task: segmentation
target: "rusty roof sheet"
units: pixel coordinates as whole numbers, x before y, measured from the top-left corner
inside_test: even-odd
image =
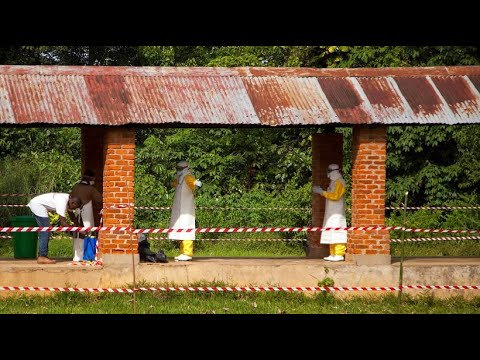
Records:
[[[110,125],[152,125],[173,124],[234,126],[249,125],[282,126],[338,124],[457,124],[480,123],[480,66],[405,68],[318,69],[312,68],[264,68],[137,67],[19,66],[1,65],[0,70],[0,124]]]

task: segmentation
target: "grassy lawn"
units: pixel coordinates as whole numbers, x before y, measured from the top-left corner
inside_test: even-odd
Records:
[[[61,293],[45,294],[34,294],[16,293],[0,299],[0,313],[5,314],[161,314],[480,314],[480,295],[468,300],[462,297],[452,297],[448,299],[439,299],[430,294],[426,294],[413,298],[406,294],[402,297],[402,304],[398,300],[398,294],[375,295],[342,299],[328,293],[317,293],[308,296],[302,293],[224,293],[212,292],[208,293],[176,292],[139,292],[135,294],[120,294],[116,293],[104,294]],[[209,286],[221,286],[216,284]]]
[[[245,239],[243,240],[220,240],[200,240],[195,242],[194,251],[196,256],[225,257],[301,257],[306,255],[306,241],[262,241],[252,240],[261,238],[268,239],[280,239],[282,235],[266,233],[262,234],[222,234],[225,239]],[[404,249],[405,256],[480,256],[480,240],[454,240],[446,241],[405,242]],[[49,242],[49,253],[51,257],[73,257],[73,243],[71,238],[57,235]],[[178,256],[178,242],[153,238],[149,239],[152,251],[164,250],[168,257]],[[0,239],[0,257],[13,257],[13,239]],[[391,256],[401,256],[401,243],[391,243]],[[300,240],[306,238],[305,234],[300,233],[295,236],[295,240]],[[205,234],[205,237],[211,235],[207,238],[212,238],[212,234]]]

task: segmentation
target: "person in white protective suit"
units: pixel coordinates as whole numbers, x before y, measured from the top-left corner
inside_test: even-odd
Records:
[[[345,198],[346,186],[337,164],[330,164],[327,169],[327,177],[331,180],[328,189],[324,190],[319,186],[313,186],[313,192],[326,198],[326,202],[323,227],[346,227],[345,206]],[[329,261],[343,261],[346,250],[347,236],[347,230],[329,231],[322,231],[320,242],[322,244],[329,244],[330,255],[323,259]]]
[[[82,200],[83,206],[81,209],[77,209],[75,213],[76,219],[79,226],[92,227],[96,226],[94,222],[94,208],[98,211],[102,208],[103,202],[103,195],[93,186],[95,182],[95,173],[87,168],[82,176],[81,181],[74,186],[70,194],[72,196],[77,196]],[[73,248],[74,252],[73,261],[78,262],[83,260],[84,250],[84,244],[79,232],[75,232],[73,235]]]
[[[194,177],[190,171],[186,161],[180,161],[177,165],[176,179],[172,183],[172,187],[175,187],[175,191],[173,205],[171,211],[171,218],[169,228],[178,229],[194,229],[189,232],[174,232],[168,233],[168,238],[172,240],[181,240],[180,247],[180,255],[175,257],[175,261],[187,261],[192,260],[193,254],[193,242],[195,238],[195,209],[194,196],[196,187],[201,187],[202,183]]]

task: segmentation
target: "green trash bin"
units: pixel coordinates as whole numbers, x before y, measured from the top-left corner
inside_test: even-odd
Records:
[[[19,259],[35,259],[37,256],[38,232],[12,232],[13,239],[14,253],[14,258]],[[18,216],[11,219],[11,223],[13,227],[34,227],[38,226],[34,216]]]

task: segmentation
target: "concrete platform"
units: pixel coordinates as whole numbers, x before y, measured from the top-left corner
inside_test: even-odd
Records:
[[[56,259],[58,263],[51,265],[40,265],[33,260],[0,259],[0,286],[69,287],[104,288],[121,288],[132,285],[135,281],[135,285],[202,286],[214,283],[227,286],[318,286],[318,282],[328,277],[334,280],[335,286],[344,287],[387,286],[399,286],[400,258],[392,258],[391,265],[360,266],[347,262],[332,263],[321,259],[297,258],[273,258],[195,257],[191,262],[175,262],[171,258],[169,263],[139,263],[134,266],[130,264],[116,264],[100,266],[84,266],[72,265],[71,259]],[[405,258],[403,264],[403,285],[480,285],[480,257],[423,257],[421,258]],[[434,290],[447,296],[465,294],[480,296],[480,290]],[[420,293],[431,290],[407,290],[411,292]]]

